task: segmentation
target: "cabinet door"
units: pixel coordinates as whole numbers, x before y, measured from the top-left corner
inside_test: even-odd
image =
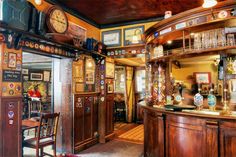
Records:
[[[164,157],[164,145],[165,141],[164,140],[164,119],[162,114],[159,114],[151,111],[145,110],[144,111],[144,156],[147,157]]]
[[[91,139],[93,137],[92,132],[92,126],[93,122],[92,115],[93,111],[92,113],[93,107],[92,109],[93,103],[93,97],[89,96],[86,96],[84,102],[84,140]]]
[[[84,98],[82,97],[77,96],[79,95],[75,95],[74,98],[74,144],[77,145],[81,142],[83,141],[84,127]]]
[[[206,142],[205,137],[205,129],[204,124],[205,126],[205,121],[200,119],[187,117],[177,116],[169,116],[168,114],[166,121],[166,142],[167,140],[166,146],[167,156],[170,157],[205,157]]]
[[[114,94],[107,94],[106,101],[106,135],[108,135],[112,133],[113,133],[114,128],[113,119],[113,113],[114,109],[113,111],[114,101]]]
[[[220,126],[220,151],[221,157],[236,157],[236,146],[236,123],[230,122],[222,122],[222,124]]]

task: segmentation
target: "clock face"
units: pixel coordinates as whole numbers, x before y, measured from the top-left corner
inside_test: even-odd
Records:
[[[52,7],[54,8],[50,9],[49,13],[48,22],[48,26],[50,30],[51,31],[57,33],[65,33],[67,31],[68,25],[68,21],[66,16],[64,12],[60,9],[56,7]]]

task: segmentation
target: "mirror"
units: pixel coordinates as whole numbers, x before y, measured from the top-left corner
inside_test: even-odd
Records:
[[[205,106],[207,106],[207,97],[210,91],[215,95],[217,99],[216,101],[216,105],[221,103],[222,99],[223,89],[223,83],[222,78],[218,77],[221,75],[220,69],[221,71],[221,65],[223,68],[223,64],[220,61],[220,55],[211,55],[207,56],[202,56],[173,60],[171,66],[172,64],[171,72],[173,77],[172,81],[173,85],[173,94],[176,95],[180,94],[182,97],[182,104],[187,105],[192,105],[194,104],[193,99],[194,95],[199,92],[200,92],[203,97],[204,97],[203,104]]]

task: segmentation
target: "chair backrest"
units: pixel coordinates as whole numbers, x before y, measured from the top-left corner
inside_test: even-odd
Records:
[[[55,141],[56,139],[57,130],[59,118],[60,113],[47,113],[45,114],[41,114],[40,119],[40,121],[37,132],[37,142],[38,142],[43,139],[48,138],[53,138]]]

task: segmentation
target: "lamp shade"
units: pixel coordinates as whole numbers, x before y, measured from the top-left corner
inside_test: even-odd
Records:
[[[215,0],[204,0],[204,2],[202,6],[204,8],[210,8],[216,5],[217,3],[217,1]]]

